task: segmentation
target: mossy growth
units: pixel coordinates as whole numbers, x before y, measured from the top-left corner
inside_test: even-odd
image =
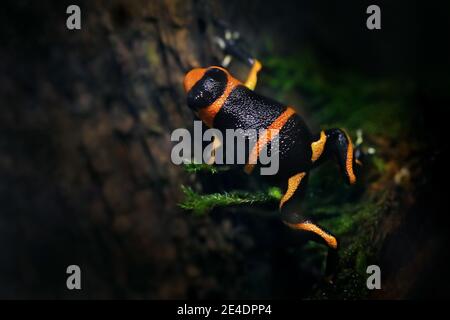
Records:
[[[182,191],[184,194],[184,200],[179,204],[183,209],[190,210],[197,215],[204,215],[216,207],[222,207],[240,205],[250,205],[256,203],[260,203],[278,200],[281,198],[281,192],[278,188],[272,187],[265,191],[257,192],[234,191],[230,192],[207,194],[199,194],[189,187],[181,186]]]
[[[366,134],[381,135],[391,138],[397,138],[410,130],[410,121],[413,115],[409,106],[413,98],[414,83],[408,79],[395,79],[364,76],[355,72],[335,70],[329,67],[323,67],[310,51],[306,50],[301,53],[282,57],[270,56],[264,59],[265,73],[261,73],[261,83],[265,83],[276,92],[280,101],[286,101],[286,95],[294,92],[298,93],[307,101],[306,106],[297,106],[309,109],[313,120],[325,128],[336,127],[344,127],[350,131],[362,128]]]
[[[367,273],[366,272],[367,266],[376,262],[376,254],[377,250],[373,243],[374,233],[379,220],[381,211],[380,207],[368,200],[360,200],[360,202],[337,206],[333,206],[317,208],[316,212],[312,213],[312,216],[319,216],[330,215],[329,218],[320,219],[320,223],[334,233],[340,240],[341,249],[337,277],[333,284],[325,283],[320,283],[313,291],[310,298],[319,299],[361,299],[367,297],[369,292],[366,286]],[[326,252],[324,249],[317,248],[318,252],[322,252],[324,261]]]
[[[213,174],[215,174],[219,172],[219,167],[203,163],[197,164],[199,163],[187,163],[183,165],[184,170],[189,173],[206,172]]]

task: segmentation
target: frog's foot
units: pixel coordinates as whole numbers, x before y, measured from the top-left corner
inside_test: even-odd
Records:
[[[324,160],[330,158],[336,159],[343,173],[345,179],[347,183],[352,184],[356,183],[356,176],[354,170],[355,165],[362,165],[362,164],[358,157],[360,153],[359,149],[355,149],[350,137],[344,130],[336,128],[322,131],[316,141],[313,142],[311,146],[312,150],[312,162],[316,162],[315,165],[319,164]]]
[[[241,34],[236,31],[231,29],[228,24],[223,21],[215,20],[215,24],[219,33],[218,35],[214,37],[214,40],[219,47],[224,53],[225,57],[222,63],[222,67],[227,67],[230,63],[232,58],[236,58],[241,61],[250,66],[254,65],[253,64],[253,60],[250,54],[245,50],[241,47],[242,39]]]
[[[251,67],[244,85],[250,89],[250,90],[254,90],[256,86],[257,80],[257,73],[261,70],[262,66],[260,62],[247,52],[241,45],[242,40],[239,32],[231,30],[224,21],[216,21],[216,26],[222,30],[222,36],[215,36],[215,41],[219,47],[225,54],[221,64],[225,69],[231,64],[232,58],[236,58]]]
[[[237,57],[243,61],[251,67],[246,79],[244,85],[251,90],[255,89],[257,82],[257,76],[258,72],[262,69],[262,64],[256,59],[252,57],[239,48],[234,42],[224,42],[226,54],[222,62],[222,66],[226,68],[231,63],[232,57]]]
[[[358,129],[356,132],[356,139],[354,147],[354,155],[355,163],[361,167],[365,156],[365,152],[363,150],[363,145],[364,141],[363,137],[363,133],[362,129]]]

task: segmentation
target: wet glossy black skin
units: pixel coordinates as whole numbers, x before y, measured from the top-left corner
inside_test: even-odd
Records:
[[[243,85],[238,85],[230,94],[214,119],[213,127],[220,130],[225,135],[225,129],[266,129],[286,110],[287,106],[254,92]],[[311,144],[314,138],[303,120],[298,114],[293,114],[279,132],[279,171],[276,178],[283,180],[301,171],[307,171],[312,167],[311,156]],[[211,104],[223,94],[227,79],[225,72],[219,69],[212,68],[207,71],[202,79],[197,82],[188,94],[188,104],[190,108],[196,111]],[[246,150],[246,160],[250,151]],[[259,171],[255,168],[254,172]]]

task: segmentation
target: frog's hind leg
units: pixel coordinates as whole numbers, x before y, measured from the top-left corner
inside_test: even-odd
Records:
[[[240,34],[232,32],[227,29],[223,38],[219,37],[215,38],[216,42],[219,46],[225,53],[225,56],[221,64],[223,68],[228,68],[233,58],[236,57],[247,65],[251,67],[244,85],[251,90],[255,89],[257,81],[257,75],[262,67],[261,63],[238,45],[239,35]]]
[[[326,275],[334,277],[338,261],[338,252],[339,244],[337,239],[333,234],[309,219],[305,219],[302,215],[298,213],[301,200],[304,198],[304,192],[307,182],[308,176],[304,171],[289,178],[288,185],[279,205],[281,216],[283,223],[292,229],[307,233],[311,235],[314,241],[325,244],[328,248],[328,254],[326,268]]]
[[[335,128],[323,131],[322,131],[316,141],[313,142],[311,146],[312,152],[312,156],[311,161],[316,165],[321,164],[324,160],[332,158],[336,159],[343,173],[345,179],[347,183],[352,184],[356,183],[356,176],[354,170],[356,164],[360,165],[361,164],[356,158],[353,144],[348,134],[342,129]]]
[[[317,224],[312,221],[313,220],[303,218],[300,214],[296,213],[282,213],[282,219],[285,224],[292,229],[296,230],[300,230],[305,232],[309,232],[315,236],[317,242],[321,242],[329,247],[330,249],[337,250],[339,245],[337,238],[333,234]]]
[[[328,248],[327,260],[326,265],[325,276],[333,278],[336,274],[336,270],[338,265],[339,257],[338,253],[339,245],[338,239],[330,232],[325,229],[311,220],[303,218],[302,216],[296,213],[283,213],[282,216],[283,223],[293,230],[297,230],[308,233],[312,236],[312,240],[326,245]]]

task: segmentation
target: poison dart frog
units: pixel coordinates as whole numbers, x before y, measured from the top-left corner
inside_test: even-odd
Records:
[[[257,75],[262,67],[258,60],[252,59],[251,69],[245,82],[240,81],[231,75],[227,69],[219,66],[193,69],[186,74],[184,80],[184,88],[187,95],[187,105],[203,122],[207,127],[219,129],[223,133],[227,129],[279,129],[279,171],[273,178],[283,191],[283,195],[278,205],[282,220],[289,228],[310,234],[314,240],[325,244],[329,249],[327,268],[327,273],[333,273],[337,262],[339,243],[338,238],[310,219],[303,216],[298,209],[298,203],[304,193],[310,170],[329,159],[337,161],[346,182],[353,185],[356,181],[355,165],[360,163],[349,135],[344,130],[336,128],[321,131],[314,135],[293,107],[275,101],[259,94],[254,91],[257,81]],[[244,167],[246,173],[251,174],[255,168],[254,164],[247,163]],[[256,146],[250,152],[249,157],[258,157],[259,150]]]

